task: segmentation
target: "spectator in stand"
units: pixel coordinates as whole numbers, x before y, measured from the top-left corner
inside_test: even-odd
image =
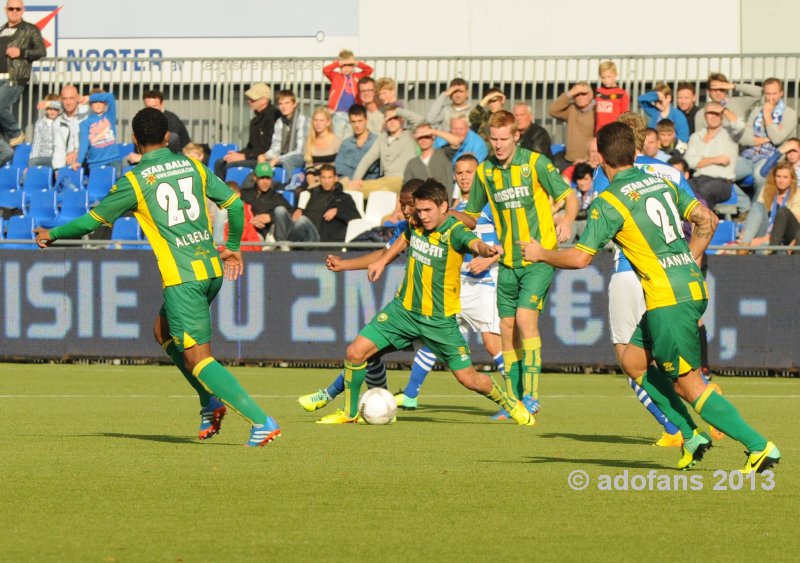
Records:
[[[271,90],[269,86],[263,83],[255,83],[244,93],[250,108],[254,113],[254,117],[250,120],[248,143],[241,151],[230,151],[216,162],[214,172],[220,178],[224,179],[228,166],[240,166],[255,167],[258,157],[267,151],[273,138],[275,124],[281,115],[277,108],[270,102]]]
[[[687,181],[691,178],[691,170],[686,160],[682,157],[674,157],[669,159],[668,164],[679,170]]]
[[[450,124],[450,131],[447,132],[436,129],[432,132],[437,138],[434,144],[434,148],[443,148],[450,159],[453,167],[460,156],[464,154],[471,153],[480,163],[487,158],[489,153],[485,143],[478,134],[471,130],[465,114],[455,114],[451,117]],[[442,184],[447,186],[450,184]]]
[[[656,129],[648,127],[645,132],[645,144],[642,152],[646,156],[654,158],[666,163],[669,160],[670,156],[661,150],[659,146],[659,142],[658,133]]]
[[[389,77],[384,77],[377,80],[376,86],[377,95],[381,110],[386,105],[392,104],[398,107],[402,107],[405,105],[399,101],[397,95],[397,85],[394,79]]]
[[[410,126],[415,127],[418,123],[416,114],[409,112],[403,113],[403,109],[393,104],[382,107],[385,119],[385,129],[362,158],[346,188],[362,190],[366,199],[372,191],[389,190],[399,194],[406,165],[416,156],[416,143],[412,135],[404,126],[404,114],[412,119]],[[364,176],[376,161],[379,162],[383,176],[377,179],[369,180],[364,180]]]
[[[566,122],[567,126],[566,139],[566,149],[565,153],[553,155],[553,163],[559,170],[563,170],[575,161],[584,161],[588,158],[587,149],[588,144],[594,136],[595,122],[594,103],[591,86],[586,82],[578,82],[569,91],[561,94],[549,107],[549,114],[560,121]]]
[[[306,178],[308,186],[317,185],[316,177],[322,164],[330,164],[334,162],[342,142],[341,138],[334,134],[331,111],[326,107],[318,107],[313,114],[304,153]],[[309,177],[314,176],[313,182]]]
[[[723,124],[723,108],[719,103],[711,102],[704,109],[706,127],[698,131],[690,137],[689,144],[684,157],[695,172],[689,183],[693,190],[707,201],[708,207],[712,209],[716,204],[724,202],[731,197],[738,150],[738,145]],[[736,119],[731,125],[741,131],[742,122]]]
[[[348,111],[352,136],[343,140],[335,159],[334,164],[340,178],[347,181],[351,179],[361,159],[369,150],[378,136],[368,129],[367,118],[367,112],[365,106],[355,103]],[[375,161],[367,170],[363,179],[368,180],[378,178],[380,174],[379,162]]]
[[[517,130],[520,132],[520,137],[518,142],[518,146],[544,155],[552,160],[551,145],[551,139],[545,128],[533,122],[533,114],[531,106],[522,102],[520,102],[514,105],[513,114],[515,118]]]
[[[787,140],[779,149],[784,158],[795,168],[796,177],[800,178],[800,139],[794,137]]]
[[[763,101],[754,107],[748,117],[739,143],[743,148],[737,162],[736,179],[740,180],[750,175],[753,176],[756,197],[765,180],[761,168],[773,157],[778,158],[778,148],[782,143],[795,134],[797,126],[797,112],[786,104],[782,82],[776,78],[768,78],[763,85]]]
[[[197,143],[189,142],[183,147],[181,151],[183,155],[195,159],[202,163],[206,161],[206,154],[203,146]]]
[[[94,168],[102,166],[111,166],[115,168],[118,176],[121,170],[121,161],[117,145],[116,116],[116,101],[113,93],[108,93],[98,89],[92,92],[89,97],[90,114],[79,124],[79,141],[77,161],[71,165],[75,171],[83,165],[87,167],[90,173]]]
[[[587,160],[577,162],[565,168],[560,174],[566,183],[571,184],[572,182],[575,169],[578,164],[586,163],[595,171],[601,164],[601,159],[599,151],[597,149],[597,142],[596,138],[592,138],[587,145],[587,150],[588,156]],[[563,207],[563,199],[558,208],[559,209]]]
[[[686,118],[682,111],[677,108],[672,106],[672,90],[667,84],[660,82],[656,84],[654,90],[646,93],[639,96],[638,101],[641,108],[649,119],[648,123],[648,127],[653,128],[657,127],[658,122],[664,119],[669,119],[673,122],[678,140],[685,143],[689,141],[690,132]]]
[[[292,211],[286,199],[272,189],[273,168],[268,162],[257,163],[254,173],[256,181],[255,188],[240,190],[241,200],[252,208],[252,216],[249,222],[257,231],[263,241],[266,237],[273,225],[273,213],[277,207],[283,208],[288,212]]]
[[[61,112],[61,106],[58,95],[53,94],[49,94],[44,98],[45,108],[45,116],[36,121],[31,151],[28,163],[28,167],[41,166],[45,166],[52,167],[54,147],[54,131],[59,116]]]
[[[492,115],[505,109],[506,95],[498,88],[494,87],[489,89],[479,103],[469,112],[469,120],[471,129],[480,135],[489,148],[489,121]]]
[[[697,98],[695,86],[688,82],[679,82],[676,93],[676,103],[677,107],[685,116],[689,129],[690,135],[696,132],[696,116],[700,109],[697,105]]]
[[[605,61],[600,63],[598,71],[601,84],[596,90],[594,98],[595,104],[595,133],[606,124],[613,122],[623,113],[628,112],[630,105],[630,95],[617,84],[618,74],[616,64],[611,61]]]
[[[272,219],[275,225],[273,234],[278,242],[286,241],[297,242],[344,242],[348,221],[361,217],[351,196],[343,191],[343,186],[339,183],[334,166],[325,163],[320,170],[320,183],[319,187],[309,191],[310,197],[303,209],[297,208],[291,216],[284,207],[276,207],[272,213]]]
[[[162,92],[154,89],[144,91],[143,98],[144,107],[151,107],[163,112],[167,118],[169,128],[168,129],[170,136],[168,147],[173,153],[181,153],[183,148],[191,141],[190,136],[182,120],[174,113],[166,109]],[[134,164],[138,163],[141,158],[140,154],[133,152],[128,155],[127,159],[129,163]]]
[[[729,82],[723,73],[711,73],[708,78],[707,87],[707,93],[708,101],[717,102],[727,110],[724,115],[723,126],[728,127],[731,120],[735,117],[744,123],[747,118],[752,107],[761,95],[761,88],[755,85],[747,84],[735,85]],[[705,128],[705,120],[702,112],[698,112],[695,116],[695,131]],[[735,90],[742,95],[730,96]]]
[[[427,120],[433,129],[444,129],[449,126],[451,117],[457,113],[464,113],[468,111],[470,107],[467,82],[461,78],[455,78],[450,81],[448,89],[441,93],[436,99],[430,107],[426,115]]]
[[[71,166],[77,161],[80,132],[79,124],[87,115],[88,107],[80,105],[83,102],[76,87],[71,85],[62,86],[59,98],[62,110],[54,125],[54,147],[52,159],[52,165],[56,172],[65,166]]]
[[[573,239],[579,238],[586,226],[587,212],[589,206],[597,195],[593,187],[593,182],[594,168],[587,163],[580,163],[575,166],[572,174],[571,183],[575,188],[579,203],[579,211],[573,226]]]
[[[242,233],[240,251],[263,251],[267,248],[263,246],[244,245],[247,242],[262,242],[263,239],[253,224],[253,213],[251,205],[243,201],[244,217],[244,225]],[[215,236],[215,244],[224,245],[228,237],[229,226],[227,222],[227,210],[219,210],[220,215],[224,214],[222,218],[221,238],[222,242],[218,243]],[[225,183],[241,197],[243,191],[238,183],[234,181],[229,181]],[[207,203],[212,201],[207,198]],[[211,218],[215,221],[219,219]],[[214,229],[217,228],[215,223]]]
[[[780,162],[770,171],[765,182],[764,188],[754,204],[750,208],[737,244],[744,246],[795,244],[797,240],[797,221],[800,217],[800,192],[798,192],[797,179],[794,166],[786,160]],[[739,253],[747,254],[746,249]]]
[[[277,103],[281,116],[275,124],[271,145],[265,153],[258,156],[258,162],[269,162],[272,167],[282,166],[290,176],[296,168],[303,168],[306,143],[306,138],[309,128],[308,118],[297,110],[297,100],[295,94],[290,90],[280,90],[277,95]]]
[[[434,148],[434,136],[431,124],[423,122],[416,126],[414,130],[414,135],[419,151],[419,155],[409,161],[406,166],[403,178],[403,184],[413,179],[427,180],[433,178],[444,186],[451,186],[453,179],[453,166],[444,149],[440,148]]]
[[[12,111],[12,107],[17,103],[24,88],[31,78],[31,63],[46,56],[46,49],[39,27],[22,19],[25,9],[22,0],[7,0],[5,10],[8,21],[0,27],[0,76],[0,136],[4,136],[11,148],[24,142],[25,136],[17,120]]]
[[[362,61],[356,61],[353,51],[345,49],[339,52],[338,59],[323,68],[323,73],[331,83],[328,107],[332,113],[333,132],[340,138],[344,138],[353,134],[349,126],[348,111],[353,104],[360,102],[358,95],[358,84],[361,79],[371,76],[373,68]]]
[[[659,147],[660,151],[666,154],[670,158],[682,156],[688,146],[687,143],[682,142],[677,139],[674,123],[669,119],[662,119],[656,126]]]
[[[358,84],[359,97],[366,110],[367,120],[367,128],[373,134],[378,135],[383,131],[384,123],[384,118],[377,101],[377,89],[376,82],[372,77],[367,77],[360,80]]]

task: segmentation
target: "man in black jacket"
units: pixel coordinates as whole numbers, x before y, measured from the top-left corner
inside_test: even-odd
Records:
[[[12,147],[24,143],[25,137],[11,107],[18,102],[22,91],[29,81],[31,73],[31,62],[42,58],[47,54],[40,30],[33,24],[23,21],[24,6],[22,0],[8,0],[5,8],[8,22],[0,28],[0,134],[4,135]]]
[[[272,189],[273,170],[269,162],[258,163],[254,171],[256,181],[255,188],[243,189],[240,194],[243,201],[251,206],[253,217],[251,222],[262,237],[266,237],[273,224],[273,214],[276,208],[281,207],[288,213],[291,209],[286,199]]]
[[[517,103],[513,109],[513,114],[515,118],[517,129],[520,133],[520,137],[518,143],[520,147],[542,154],[552,160],[551,147],[551,140],[549,135],[545,129],[533,122],[532,108],[528,105],[523,103]]]
[[[284,208],[276,208],[273,212],[273,221],[275,225],[274,235],[277,241],[308,242],[344,242],[349,220],[361,217],[351,196],[345,193],[337,177],[335,167],[326,163],[320,169],[320,186],[309,190],[310,198],[303,209],[298,208],[290,217]]]
[[[253,85],[244,93],[250,108],[256,113],[250,123],[248,144],[239,151],[230,151],[222,158],[216,162],[214,173],[223,180],[228,166],[239,166],[256,167],[258,155],[265,153],[269,149],[273,134],[275,123],[281,116],[280,112],[270,101],[271,91],[270,87],[262,82]]]

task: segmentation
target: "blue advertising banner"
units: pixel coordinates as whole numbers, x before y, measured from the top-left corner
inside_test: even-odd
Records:
[[[150,250],[104,250],[52,249],[45,252],[0,250],[0,311],[1,357],[13,359],[121,358],[162,358],[161,348],[153,341],[151,327],[161,305],[160,275]],[[254,361],[336,361],[343,358],[344,348],[393,295],[400,284],[403,268],[402,259],[388,268],[380,281],[370,284],[364,271],[333,273],[325,269],[325,252],[292,252],[246,253],[246,275],[236,282],[226,282],[212,309],[214,355],[223,360]],[[704,319],[710,339],[710,364],[716,369],[797,369],[800,365],[796,298],[800,269],[798,256],[711,256],[708,279],[712,298]],[[611,255],[603,253],[585,270],[557,272],[540,322],[545,366],[615,366],[607,322],[607,286],[611,271]],[[469,341],[476,362],[490,361],[473,334]],[[390,357],[410,360],[408,352]]]

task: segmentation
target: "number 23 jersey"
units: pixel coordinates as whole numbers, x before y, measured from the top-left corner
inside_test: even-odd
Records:
[[[165,148],[146,153],[137,166],[118,180],[109,193],[91,212],[95,219],[110,224],[129,211],[133,212],[156,255],[165,287],[191,281],[197,281],[222,276],[222,269],[219,254],[214,245],[211,224],[206,203],[206,196],[224,209],[240,197],[199,161],[172,152]]]
[[[708,299],[707,287],[700,269],[691,254],[682,229],[682,219],[687,219],[699,202],[669,181],[645,173],[633,167],[618,173],[609,187],[596,198],[588,209],[586,227],[576,248],[593,255],[612,239],[622,248],[641,281],[648,310],[687,301]]]

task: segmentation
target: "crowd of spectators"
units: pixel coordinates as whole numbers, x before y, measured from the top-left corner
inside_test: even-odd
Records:
[[[404,181],[431,178],[452,186],[454,163],[464,154],[473,154],[481,163],[490,152],[488,121],[495,112],[506,109],[507,94],[495,86],[484,91],[477,103],[470,100],[474,90],[463,78],[453,78],[422,115],[406,108],[392,77],[373,78],[373,69],[346,49],[322,70],[329,83],[328,96],[307,115],[300,111],[296,92],[286,88],[274,94],[268,84],[254,83],[243,93],[252,113],[246,145],[217,159],[213,171],[224,180],[232,167],[245,167],[254,170],[242,184],[242,199],[251,206],[253,231],[262,239],[271,235],[278,241],[344,240],[347,222],[360,216],[356,205],[346,192],[360,191],[365,200],[375,191],[398,192]],[[756,244],[777,240],[792,243],[800,211],[794,204],[795,192],[782,192],[787,175],[796,180],[800,166],[800,141],[796,139],[797,112],[785,102],[782,81],[770,77],[761,84],[733,84],[721,73],[709,74],[704,105],[699,105],[695,84],[678,82],[674,99],[672,88],[662,81],[636,99],[649,124],[643,154],[685,169],[692,189],[711,207],[735,199],[742,227],[739,243]],[[591,186],[592,171],[599,165],[594,139],[598,129],[630,110],[630,95],[619,83],[615,64],[607,60],[598,67],[598,84],[580,81],[559,94],[546,110],[551,117],[566,124],[563,150],[554,151],[548,131],[535,121],[532,106],[522,101],[512,107],[521,146],[548,157],[576,189],[584,210],[595,196]],[[116,101],[112,93],[96,91],[82,97],[73,85],[64,86],[59,96],[49,95],[38,105],[44,114],[35,126],[31,164],[52,166],[56,175],[63,167],[92,169],[98,166],[121,168],[137,163],[140,157],[135,151],[122,160],[116,150]],[[196,147],[179,117],[166,109],[163,95],[158,90],[146,90],[142,103],[165,112],[170,124],[170,149],[176,152]],[[7,134],[0,138],[0,160],[12,152]],[[284,198],[280,193],[291,189],[295,197]],[[277,168],[284,170],[279,180],[273,177]],[[303,202],[303,207],[293,207],[289,202]],[[306,190],[309,197],[297,197]]]

